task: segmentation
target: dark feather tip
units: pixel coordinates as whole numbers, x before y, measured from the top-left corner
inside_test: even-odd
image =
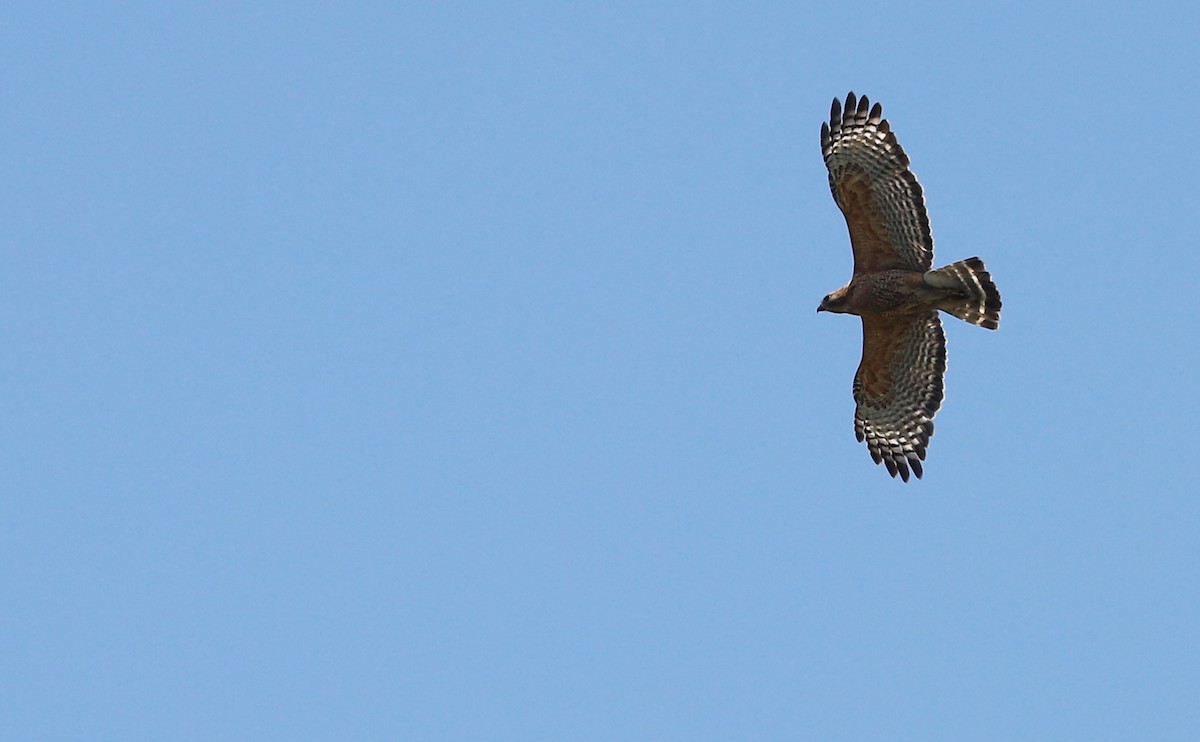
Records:
[[[869,102],[868,97],[864,95],[860,99],[856,111],[856,118],[865,119],[869,110]]]
[[[920,459],[910,458],[908,461],[914,475],[919,479],[921,479],[923,475],[923,469]]]

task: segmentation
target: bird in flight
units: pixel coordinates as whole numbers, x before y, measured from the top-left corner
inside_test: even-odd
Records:
[[[999,326],[1001,298],[981,259],[974,257],[932,270],[933,242],[922,190],[880,106],[850,92],[844,103],[834,98],[829,121],[821,126],[821,146],[834,199],[846,218],[854,258],[853,275],[848,284],[824,297],[817,310],[858,315],[862,320],[863,354],[853,385],[856,438],[865,442],[875,463],[884,464],[891,475],[907,482],[911,473],[921,479],[928,442],[933,433],[933,419],[943,400],[943,379],[946,367],[946,344],[938,310],[994,331]]]

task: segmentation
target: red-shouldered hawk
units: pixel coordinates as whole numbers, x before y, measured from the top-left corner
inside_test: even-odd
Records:
[[[880,105],[848,93],[844,111],[840,101],[834,98],[829,122],[821,126],[821,147],[834,199],[845,216],[855,259],[851,282],[824,298],[817,310],[853,314],[861,317],[863,332],[863,356],[853,384],[856,437],[865,442],[876,464],[883,463],[890,474],[908,482],[910,471],[920,478],[935,415],[943,398],[943,379],[946,366],[946,346],[938,309],[988,329],[998,328],[1002,300],[982,261],[977,256],[932,271],[933,243],[921,186],[909,168],[909,160],[882,115]]]

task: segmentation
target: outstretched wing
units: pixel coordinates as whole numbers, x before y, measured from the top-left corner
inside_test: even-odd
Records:
[[[821,145],[834,198],[846,218],[854,254],[854,275],[898,268],[925,271],[932,266],[933,242],[922,189],[909,167],[909,159],[897,141],[878,103],[870,108],[867,96],[857,99],[852,91],[847,96],[844,112],[838,99],[833,99],[830,121],[821,125]]]
[[[923,472],[921,462],[925,459],[928,442],[933,433],[933,419],[943,400],[943,379],[946,366],[946,344],[938,313],[934,310],[924,315],[894,318],[875,315],[863,317],[863,356],[854,383],[853,392],[856,403],[855,430],[858,441],[865,441],[876,464],[883,463],[893,477],[898,475],[907,483],[910,469],[919,479]]]

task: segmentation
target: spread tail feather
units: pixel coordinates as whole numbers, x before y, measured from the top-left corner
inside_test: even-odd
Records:
[[[925,273],[924,280],[929,286],[951,292],[949,296],[937,304],[939,308],[965,321],[990,329],[997,329],[1000,320],[1001,298],[982,260],[977,256]]]

